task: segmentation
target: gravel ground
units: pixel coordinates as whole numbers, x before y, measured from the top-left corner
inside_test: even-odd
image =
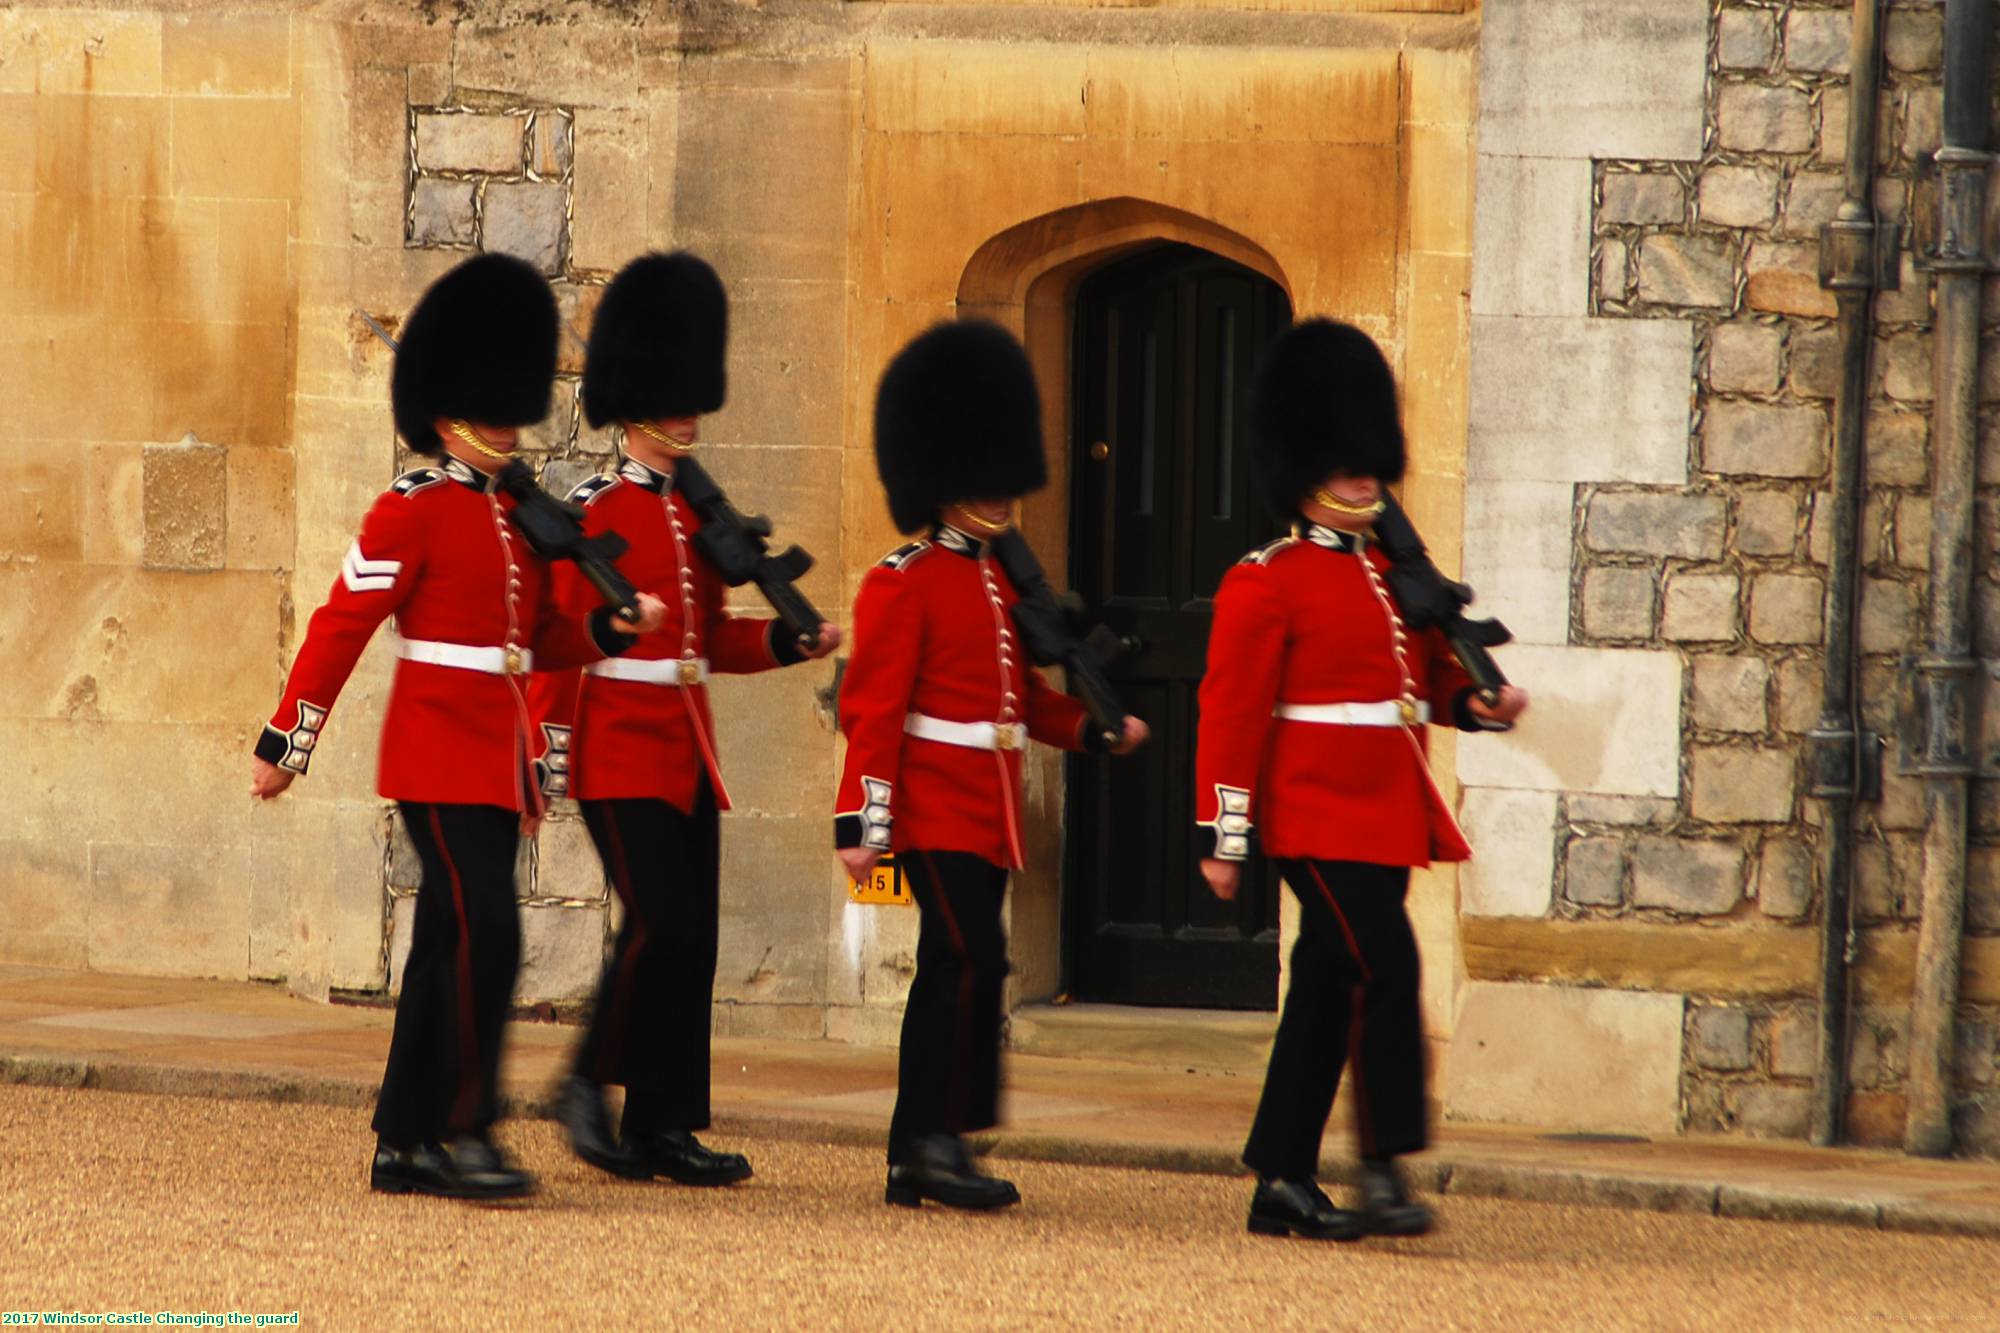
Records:
[[[325,1108],[0,1087],[0,1310],[300,1312],[303,1327],[642,1326],[840,1328],[1162,1327],[1731,1329],[1891,1326],[2000,1327],[2000,1245],[1982,1241],[1583,1208],[1452,1199],[1441,1232],[1420,1240],[1336,1245],[1252,1238],[1243,1231],[1247,1180],[1008,1162],[1027,1203],[989,1217],[885,1208],[879,1153],[778,1141],[717,1142],[750,1153],[758,1178],[725,1192],[616,1182],[573,1160],[549,1123],[507,1124],[500,1135],[543,1180],[539,1198],[507,1207],[376,1196],[365,1189],[366,1113]]]

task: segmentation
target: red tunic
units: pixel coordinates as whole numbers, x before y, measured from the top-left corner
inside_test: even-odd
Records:
[[[1006,868],[1022,866],[1021,750],[971,748],[906,734],[906,719],[914,713],[952,723],[1024,724],[1028,738],[1073,751],[1084,747],[1084,706],[1049,686],[1023,656],[1011,611],[1019,596],[982,541],[943,526],[930,539],[913,542],[890,554],[864,578],[854,610],[855,649],[842,682],[839,712],[848,747],[836,802],[836,847],[969,852]]]
[[[1433,717],[1476,730],[1482,725],[1464,708],[1474,687],[1437,630],[1406,631],[1381,574],[1390,562],[1374,543],[1314,525],[1248,556],[1225,576],[1216,596],[1206,675],[1200,688],[1195,813],[1204,855],[1233,861],[1247,857],[1253,828],[1268,856],[1415,866],[1466,859],[1471,852],[1428,772],[1424,725],[1346,725],[1274,717],[1279,705],[1357,703],[1425,702]]]
[[[647,798],[667,801],[686,814],[694,809],[698,778],[705,769],[720,809],[731,808],[718,765],[707,687],[601,677],[575,669],[536,675],[529,693],[544,794],[582,799]],[[584,506],[587,534],[615,531],[630,544],[616,565],[634,587],[661,597],[667,608],[661,631],[648,636],[621,659],[625,663],[677,659],[705,660],[708,670],[742,675],[804,660],[777,620],[732,618],[725,611],[725,583],[691,543],[702,522],[668,476],[628,459],[616,475],[590,478],[574,489],[569,499]],[[598,596],[579,571],[567,566],[556,571],[558,602],[565,608],[587,608]]]
[[[586,615],[560,613],[552,600],[549,569],[505,519],[515,501],[490,489],[490,480],[456,459],[404,475],[372,505],[325,602],[311,617],[277,711],[256,744],[259,757],[302,775],[333,704],[378,625],[393,613],[400,638],[493,649],[511,645],[532,651],[534,665],[571,666],[622,651],[633,640],[610,628],[608,607]],[[397,801],[478,804],[539,811],[540,800],[526,776],[528,721],[522,678],[399,658],[384,719],[378,775],[378,794]]]

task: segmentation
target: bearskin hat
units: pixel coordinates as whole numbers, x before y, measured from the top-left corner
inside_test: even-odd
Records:
[[[1250,445],[1267,501],[1280,517],[1294,516],[1302,500],[1336,472],[1373,477],[1389,484],[1400,480],[1407,465],[1394,376],[1380,349],[1368,335],[1353,326],[1325,319],[1302,321],[1278,337],[1264,354],[1252,388]]]
[[[699,415],[719,410],[726,397],[727,298],[721,280],[707,262],[687,252],[649,253],[629,263],[608,286],[594,317],[582,387],[583,409],[593,428],[618,420],[642,420]]]
[[[938,324],[906,345],[888,365],[878,389],[875,412],[875,446],[878,469],[897,528],[909,534],[934,522],[941,507],[961,500],[1018,497],[1046,484],[1040,401],[1032,367],[1018,339],[997,325],[968,320]]]
[[[497,253],[479,255],[449,270],[423,294],[403,327],[390,387],[396,428],[412,450],[432,455],[444,447],[432,424],[436,417],[458,418],[496,425],[527,425],[548,415],[557,355],[558,313],[550,286],[534,268],[517,258]]]

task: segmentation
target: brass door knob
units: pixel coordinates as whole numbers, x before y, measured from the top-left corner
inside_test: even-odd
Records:
[[[1098,440],[1091,445],[1090,453],[1093,459],[1100,462],[1105,461],[1110,456],[1110,446],[1106,441]]]

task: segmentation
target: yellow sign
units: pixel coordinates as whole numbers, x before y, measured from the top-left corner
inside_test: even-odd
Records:
[[[913,900],[893,857],[885,855],[873,867],[866,881],[850,881],[850,897],[855,902],[869,904],[896,905],[910,905]]]

